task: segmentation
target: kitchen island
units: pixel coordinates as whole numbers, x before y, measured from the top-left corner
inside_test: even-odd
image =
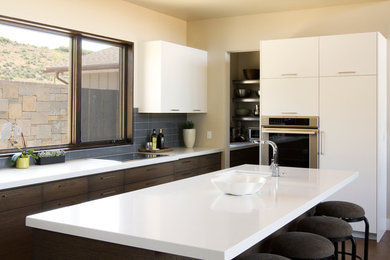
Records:
[[[36,229],[35,249],[36,257],[43,260],[61,252],[75,259],[85,258],[85,250],[80,250],[79,256],[74,248],[75,243],[71,243],[72,239],[77,240],[83,239],[90,252],[99,252],[107,243],[108,247],[120,245],[124,249],[129,248],[137,256],[141,256],[137,248],[150,254],[143,257],[154,259],[154,251],[202,259],[232,259],[271,234],[281,228],[357,178],[358,172],[294,168],[280,167],[281,178],[267,177],[267,182],[259,192],[253,195],[233,196],[223,194],[211,183],[211,179],[221,174],[229,174],[233,169],[253,174],[268,175],[270,170],[268,166],[244,165],[136,191],[29,216],[26,220],[27,225]],[[120,260],[119,251],[115,248],[115,256]],[[130,258],[129,251],[124,250],[123,254]]]

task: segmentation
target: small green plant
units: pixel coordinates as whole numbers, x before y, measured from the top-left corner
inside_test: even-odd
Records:
[[[39,152],[38,155],[39,158],[43,158],[56,157],[63,156],[65,154],[64,150],[60,149],[59,150],[43,151]]]
[[[193,129],[194,127],[194,123],[191,121],[186,121],[183,125],[183,129]]]

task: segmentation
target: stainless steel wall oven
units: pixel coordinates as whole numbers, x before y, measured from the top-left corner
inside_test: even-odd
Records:
[[[262,140],[271,140],[277,144],[279,153],[279,165],[282,166],[312,168],[318,168],[318,117],[292,117],[270,116],[263,116],[261,120],[261,124]],[[262,145],[261,150],[261,164],[270,164],[272,152],[269,146]]]

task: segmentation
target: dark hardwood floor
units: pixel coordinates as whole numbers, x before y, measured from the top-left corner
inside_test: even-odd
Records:
[[[370,240],[369,243],[369,260],[385,260],[390,259],[390,231],[387,231],[380,242],[381,243],[378,243],[374,240]],[[362,257],[363,257],[364,247],[364,240],[359,238],[356,239],[357,245],[357,254]],[[347,246],[346,246],[349,252],[350,249],[350,245],[348,243]],[[345,258],[348,259],[352,259],[349,257]]]

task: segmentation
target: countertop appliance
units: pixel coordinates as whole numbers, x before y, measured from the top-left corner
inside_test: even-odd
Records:
[[[256,142],[260,141],[260,131],[259,127],[249,127],[247,128],[248,132],[248,138],[250,142]]]
[[[282,166],[312,168],[318,168],[318,131],[319,121],[318,117],[303,117],[263,116],[261,120],[261,128],[262,140],[271,140],[277,144],[279,152],[279,165]],[[261,164],[270,164],[270,159],[272,152],[268,146],[261,146]]]

